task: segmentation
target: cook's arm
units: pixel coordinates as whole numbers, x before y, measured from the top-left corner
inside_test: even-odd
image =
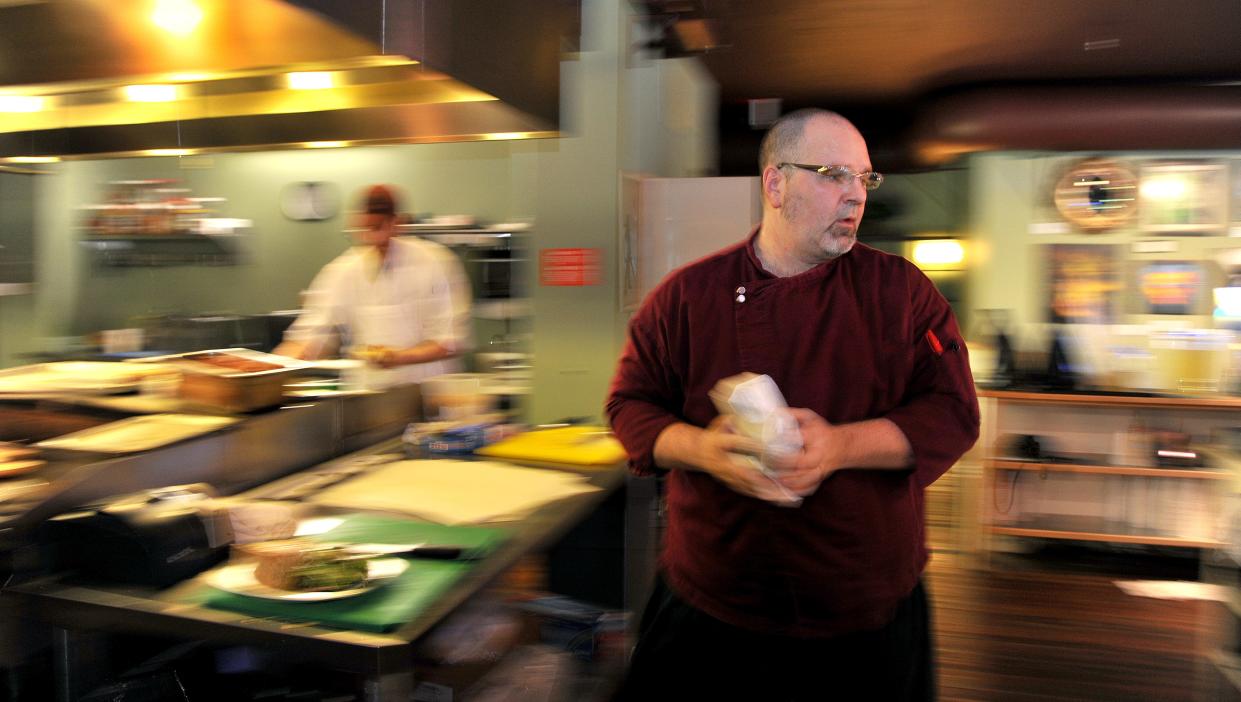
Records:
[[[273,353],[306,360],[315,360],[328,357],[335,353],[340,343],[339,330],[345,326],[345,319],[342,307],[344,293],[340,286],[338,264],[334,262],[328,264],[313,280],[306,294],[303,312],[285,332],[282,342],[274,349]]]

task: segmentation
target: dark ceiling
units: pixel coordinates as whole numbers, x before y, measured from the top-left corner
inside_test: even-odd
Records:
[[[727,172],[731,142],[749,142],[746,100],[781,98],[785,110],[810,104],[839,110],[854,119],[877,147],[895,152],[908,151],[911,130],[944,100],[968,92],[1058,87],[1105,86],[1148,91],[1167,85],[1241,83],[1241,1],[1233,0],[867,0],[649,0],[643,3],[654,18],[668,26],[692,20],[707,20],[717,45],[701,54],[721,89],[721,172]],[[669,32],[668,53],[698,53],[704,47],[679,45],[676,32]]]

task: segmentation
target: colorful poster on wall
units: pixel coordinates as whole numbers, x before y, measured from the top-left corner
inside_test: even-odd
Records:
[[[1155,262],[1144,266],[1138,270],[1138,287],[1147,314],[1174,315],[1187,315],[1194,314],[1206,285],[1206,274],[1201,265],[1191,262]]]
[[[635,174],[622,173],[620,177],[620,201],[618,229],[618,263],[619,303],[622,312],[631,313],[636,310],[641,300],[642,293],[641,278],[641,216],[642,206],[641,189],[642,177]]]
[[[1049,303],[1049,320],[1054,323],[1087,323],[1098,324],[1115,322],[1115,302],[1122,287],[1122,280],[1118,264],[1117,247],[1108,245],[1049,245],[1047,249],[1047,260]]]

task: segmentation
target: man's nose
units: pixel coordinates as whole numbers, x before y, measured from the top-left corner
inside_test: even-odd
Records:
[[[857,204],[864,204],[867,199],[868,192],[863,186],[860,178],[852,177],[846,193],[846,202]]]

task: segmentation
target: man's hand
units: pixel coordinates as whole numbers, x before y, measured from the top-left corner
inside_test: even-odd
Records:
[[[387,346],[377,345],[367,345],[363,347],[355,347],[350,350],[349,355],[352,359],[360,360],[368,364],[386,368],[394,366],[393,360],[397,350]]]
[[[300,341],[287,340],[282,342],[272,350],[273,354],[304,360],[316,360],[310,353],[309,343]]]
[[[840,469],[906,470],[913,467],[914,456],[912,446],[898,426],[885,417],[844,424],[831,424],[809,409],[797,408],[788,410],[798,423],[803,441],[803,449],[787,457],[765,457],[766,463],[772,467],[781,484],[792,492],[804,497],[814,493],[825,480]]]
[[[370,358],[371,362],[380,367],[387,369],[405,365],[401,350],[394,348],[385,346],[377,348],[375,354]]]
[[[812,410],[801,408],[790,408],[789,412],[796,420],[803,439],[803,448],[792,455],[781,457],[766,457],[780,483],[790,491],[803,497],[813,494],[828,477],[840,467],[839,456],[843,437],[837,427],[829,423]]]
[[[729,417],[718,416],[704,430],[681,423],[671,426],[662,433],[656,443],[656,459],[666,467],[698,470],[707,473],[735,492],[777,504],[798,504],[777,482],[763,473],[752,461],[761,451],[761,443],[736,432]]]
[[[368,357],[368,361],[383,368],[393,368],[402,366],[426,363],[454,356],[456,353],[436,341],[424,341],[411,347],[403,348],[397,348],[384,346],[368,347],[374,349],[373,355]]]

